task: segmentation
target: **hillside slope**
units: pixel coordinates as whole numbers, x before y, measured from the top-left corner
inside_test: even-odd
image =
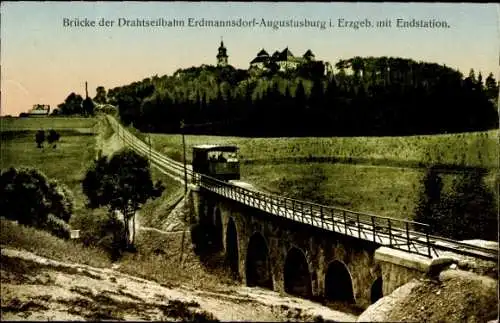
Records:
[[[437,280],[421,279],[411,281],[397,289],[392,294],[381,299],[371,306],[359,316],[358,322],[438,322],[487,322],[498,318],[498,295],[497,290],[498,280],[466,271],[449,269],[442,272]]]
[[[2,246],[1,257],[1,304],[3,320],[184,320],[213,320],[232,321],[236,320],[267,321],[300,321],[318,319],[320,315],[325,320],[348,322],[355,322],[355,316],[338,312],[305,300],[289,297],[281,297],[276,293],[259,289],[241,288],[236,290],[220,292],[199,290],[185,286],[172,288],[167,284],[161,284],[125,274],[110,268],[97,268],[85,265],[55,261],[39,256],[27,251],[13,249]]]

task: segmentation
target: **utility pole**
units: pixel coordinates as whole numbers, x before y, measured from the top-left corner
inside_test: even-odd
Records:
[[[181,120],[180,125],[181,132],[182,136],[183,154],[184,175],[184,193],[186,196],[187,192],[187,176],[186,157],[186,153],[185,138],[184,131],[185,125],[184,120]]]
[[[149,165],[151,169],[151,135],[152,134],[148,133],[148,137],[149,149]]]

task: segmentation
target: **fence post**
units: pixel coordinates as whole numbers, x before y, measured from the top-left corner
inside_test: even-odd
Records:
[[[358,232],[358,236],[361,240],[361,227],[360,223],[359,214],[355,214],[357,215],[357,224]]]
[[[406,226],[406,233],[407,239],[408,251],[412,250],[410,248],[410,241],[409,230],[409,226],[408,222],[405,222]]]
[[[295,218],[295,200],[292,200],[292,220],[296,219]]]
[[[330,213],[332,222],[332,229],[335,233],[335,223],[334,210],[332,209],[330,209]]]
[[[347,227],[346,214],[344,210],[342,211],[343,213],[343,217],[344,225],[345,233],[347,236]]]
[[[431,251],[430,243],[429,239],[429,235],[428,228],[426,228],[426,239],[428,251],[428,254],[429,258],[432,258]]]
[[[373,242],[376,242],[376,233],[375,220],[374,216],[371,215],[370,217],[371,217],[372,226],[373,234]]]
[[[323,206],[320,206],[320,214],[321,228],[324,229],[323,211]]]
[[[390,219],[388,219],[388,223],[389,235],[389,245],[392,246],[392,232]]]
[[[311,203],[310,205],[310,211],[311,225],[313,225],[313,207]]]

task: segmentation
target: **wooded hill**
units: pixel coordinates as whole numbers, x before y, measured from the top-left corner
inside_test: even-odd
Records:
[[[132,124],[142,131],[171,133],[179,132],[180,121],[185,119],[187,133],[251,136],[375,136],[450,133],[485,130],[498,128],[498,116],[495,103],[498,96],[498,84],[491,73],[483,82],[482,74],[476,75],[472,68],[467,78],[456,70],[434,63],[418,62],[408,59],[385,57],[356,57],[337,62],[335,74],[325,75],[323,68],[316,66],[306,66],[290,72],[271,71],[258,75],[231,66],[219,67],[205,65],[178,70],[172,75],[156,76],[109,90],[107,97],[109,102],[118,106],[120,117],[125,124]]]

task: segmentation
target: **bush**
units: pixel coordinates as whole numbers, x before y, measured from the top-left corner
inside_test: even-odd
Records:
[[[51,212],[57,217],[68,223],[70,219],[74,209],[74,196],[72,192],[66,185],[55,180],[51,180],[49,184],[50,188],[49,193],[49,197],[51,201]]]
[[[50,214],[68,223],[73,211],[73,195],[67,187],[53,180],[49,180],[43,173],[36,169],[32,168],[11,168],[2,172],[0,176],[0,190],[2,194],[0,198],[0,208],[3,214],[7,219],[16,220],[22,224],[38,227],[43,227],[46,223]]]
[[[48,144],[53,146],[53,148],[56,148],[57,142],[58,142],[60,138],[60,134],[56,131],[52,129],[48,131],[50,132],[49,133],[47,137]]]
[[[49,214],[46,222],[44,226],[45,230],[60,238],[67,239],[69,239],[71,234],[71,229],[69,225],[64,221],[62,219],[58,218],[51,214]]]
[[[126,245],[124,238],[125,227],[122,221],[118,220],[113,214],[109,213],[106,209],[101,208],[99,209],[89,210],[76,216],[72,221],[72,225],[76,228],[80,229],[80,241],[86,246],[99,247],[106,251],[110,255],[113,260],[116,260],[122,253]]]
[[[45,132],[42,130],[38,130],[35,136],[35,140],[37,144],[37,148],[41,148],[43,147],[43,143],[45,140]]]

